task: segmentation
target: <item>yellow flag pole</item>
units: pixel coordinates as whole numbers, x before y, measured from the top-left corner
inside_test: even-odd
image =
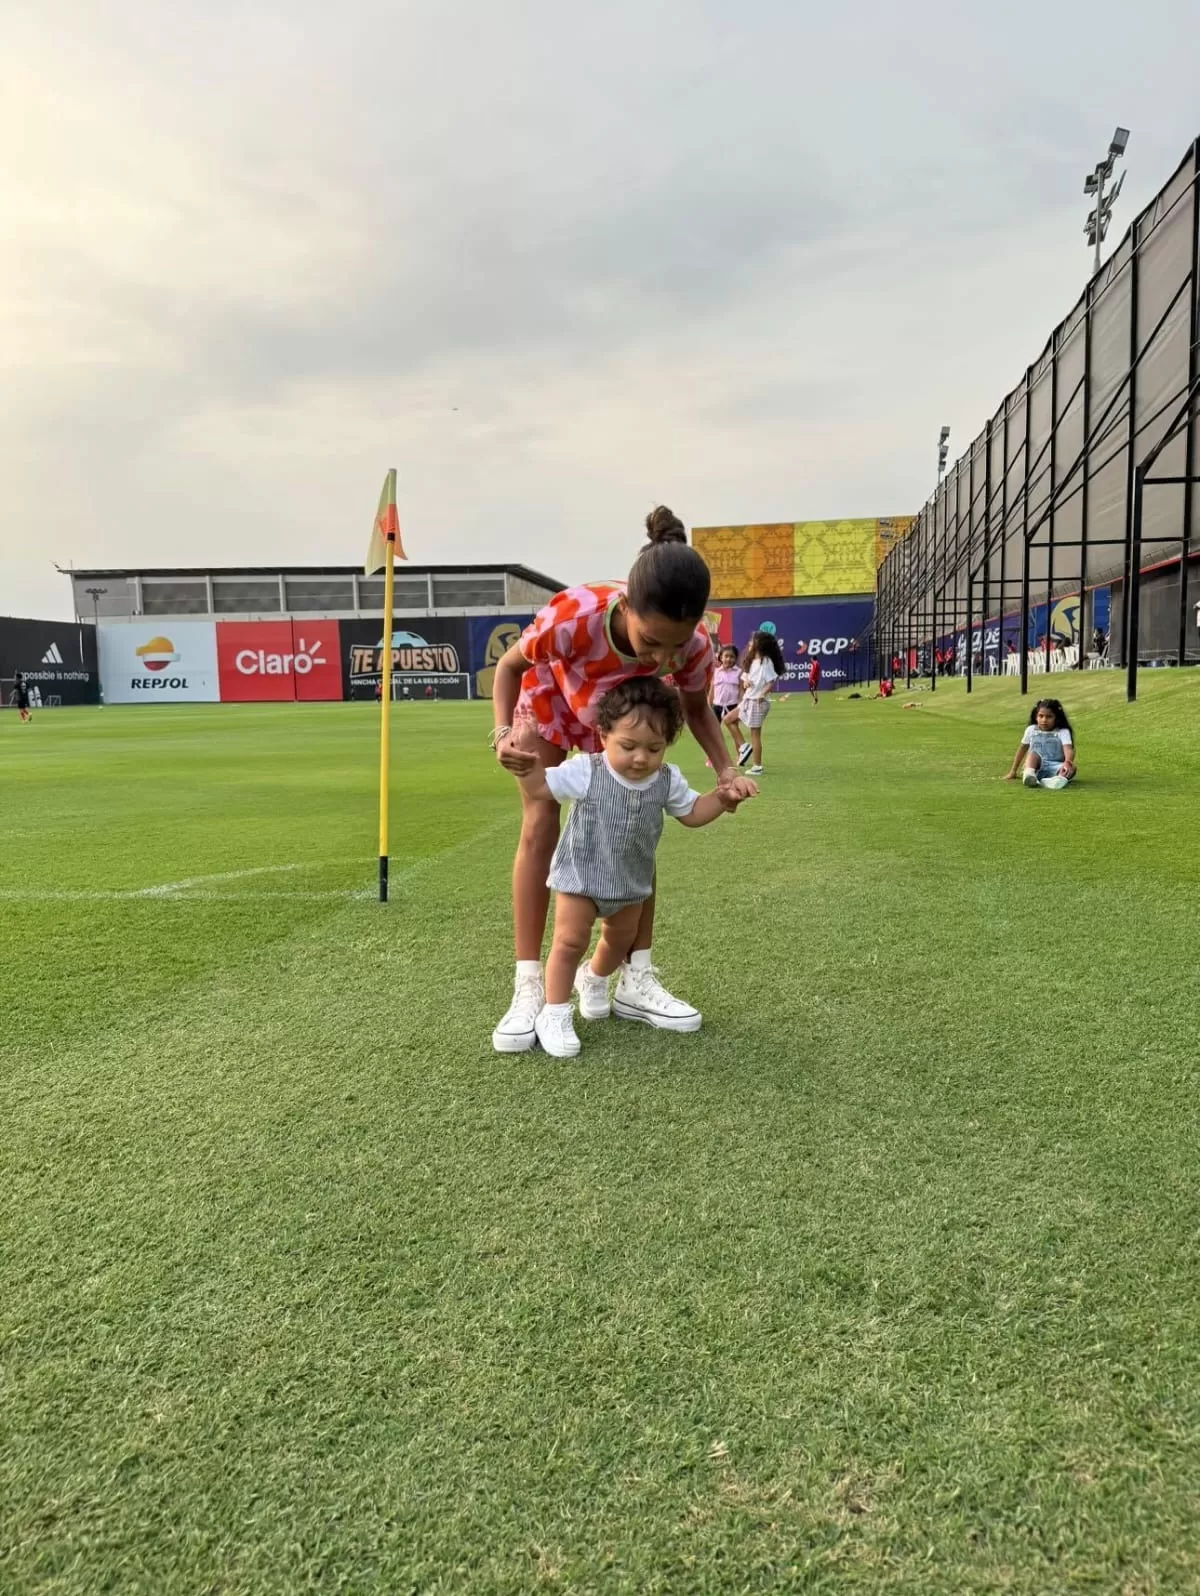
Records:
[[[384,630],[381,663],[380,791],[379,798],[379,902],[388,902],[389,805],[391,682],[392,676],[395,532],[388,531],[386,538],[384,613]]]

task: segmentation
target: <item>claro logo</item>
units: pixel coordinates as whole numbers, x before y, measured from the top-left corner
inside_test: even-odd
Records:
[[[298,638],[294,653],[281,653],[268,652],[262,649],[242,649],[235,656],[235,667],[239,674],[247,676],[287,676],[291,675],[306,676],[316,667],[325,665],[326,661],[320,650],[320,643],[306,643],[303,638]]]

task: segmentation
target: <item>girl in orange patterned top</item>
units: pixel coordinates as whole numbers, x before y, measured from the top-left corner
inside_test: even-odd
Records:
[[[670,676],[679,692],[690,731],[719,774],[719,783],[739,799],[754,795],[757,787],[730,764],[707,698],[713,669],[712,645],[703,619],[710,592],[709,570],[700,555],[688,545],[683,523],[662,505],[647,518],[648,540],[625,582],[581,585],[556,595],[497,664],[493,686],[494,730],[492,743],[501,764],[516,775],[562,763],[573,748],[591,754],[602,749],[594,718],[601,697],[619,682],[640,675]],[[548,874],[559,832],[559,804],[530,798],[522,792],[523,823],[513,874],[516,980],[512,1004],[492,1035],[496,1051],[520,1052],[534,1045],[534,1021],[545,1000],[541,955],[549,902]],[[670,994],[659,981],[651,959],[654,896],[646,901],[632,953],[618,974],[616,994],[620,1015],[674,1031],[699,1029],[701,1013]],[[590,990],[581,1012],[584,1019],[607,1019],[612,1007]]]

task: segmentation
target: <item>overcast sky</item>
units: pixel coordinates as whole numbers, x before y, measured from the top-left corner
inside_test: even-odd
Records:
[[[69,587],[52,566],[359,561],[385,468],[398,466],[404,536],[414,562],[521,561],[568,581],[623,574],[635,552],[645,510],[664,499],[691,525],[914,511],[931,490],[939,424],[964,448],[1077,297],[1088,274],[1082,182],[1119,120],[1132,128],[1128,177],[1110,246],[1175,167],[1200,127],[1200,42],[1188,0],[1013,0],[1007,6],[874,0],[838,9],[806,0],[281,0],[277,6],[216,0],[43,0],[4,10],[0,51],[0,613],[68,615]]]

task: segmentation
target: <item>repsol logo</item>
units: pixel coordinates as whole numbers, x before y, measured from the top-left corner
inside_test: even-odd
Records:
[[[147,692],[170,690],[176,690],[185,691],[189,689],[189,683],[187,677],[169,677],[158,676],[143,678],[130,678],[130,686],[132,690]]]

